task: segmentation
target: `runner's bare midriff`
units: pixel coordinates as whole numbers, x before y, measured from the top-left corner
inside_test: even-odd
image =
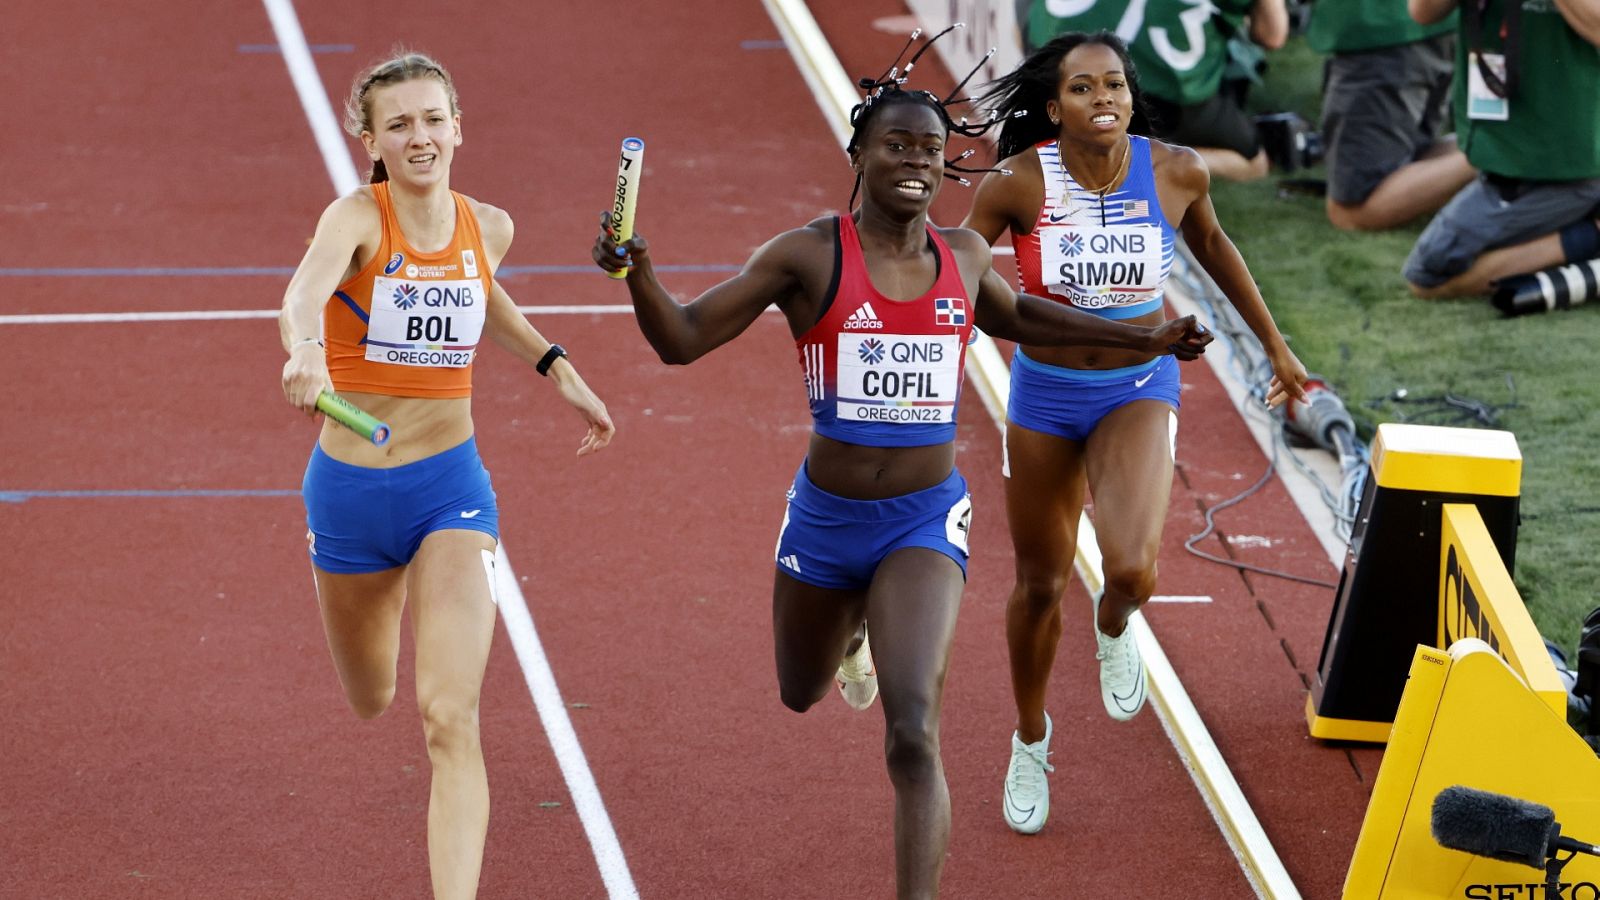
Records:
[[[470,398],[427,399],[341,391],[341,396],[391,427],[391,437],[385,445],[378,446],[330,419],[325,419],[319,439],[322,450],[336,460],[354,465],[372,468],[391,468],[421,460],[463,443],[474,434]]]
[[[1063,368],[1094,370],[1103,370],[1129,367],[1148,362],[1155,357],[1151,354],[1140,351],[1093,347],[1047,347],[1025,346],[1026,355],[1034,361]],[[1161,324],[1166,318],[1164,312],[1158,310],[1145,315],[1123,320],[1127,324],[1149,327]]]
[[[816,487],[835,496],[859,500],[877,500],[904,495],[936,486],[948,478],[954,466],[955,450],[953,442],[917,447],[875,447],[850,444],[813,434],[810,441],[807,469],[810,479]]]

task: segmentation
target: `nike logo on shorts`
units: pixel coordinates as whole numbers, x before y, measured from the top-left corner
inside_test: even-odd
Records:
[[[1137,388],[1142,388],[1153,376],[1156,372],[1152,371],[1141,378],[1134,381],[1134,386]]]
[[[461,518],[468,519],[476,518],[481,512],[481,508],[468,511],[464,511],[460,513]]]

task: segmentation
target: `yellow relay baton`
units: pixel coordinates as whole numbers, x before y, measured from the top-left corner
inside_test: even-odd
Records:
[[[629,137],[622,140],[614,199],[609,221],[617,244],[623,244],[632,237],[640,181],[642,177],[642,164],[644,152],[644,141],[635,137]],[[629,269],[606,273],[609,277],[617,279],[625,278]]]

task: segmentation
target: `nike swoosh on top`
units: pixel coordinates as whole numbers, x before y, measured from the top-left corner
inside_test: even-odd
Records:
[[[460,512],[461,518],[469,519],[473,518],[480,514],[481,509],[475,509],[473,510]]]
[[[1017,806],[1012,799],[1008,787],[1005,792],[1005,813],[1012,821],[1020,824],[1024,823],[1027,819],[1032,814],[1036,807],[1030,807],[1024,810]],[[1011,815],[1013,810],[1017,810],[1021,814],[1017,816]]]
[[[1143,677],[1141,677],[1134,687],[1126,697],[1113,692],[1113,699],[1117,701],[1119,705],[1126,709],[1127,707],[1122,705],[1132,700],[1141,693],[1143,686]]]
[[[1056,214],[1052,213],[1049,218],[1052,223],[1058,223],[1073,215],[1070,213]]]

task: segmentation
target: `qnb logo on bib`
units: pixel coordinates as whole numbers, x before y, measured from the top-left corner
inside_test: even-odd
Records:
[[[863,363],[876,364],[882,361],[886,352],[883,342],[875,338],[869,338],[862,341],[858,349],[858,354]]]
[[[481,280],[432,281],[419,284],[379,276],[374,282],[373,299],[368,325],[366,359],[373,361],[401,365],[459,368],[471,364],[483,330],[485,309]]]
[[[959,376],[962,348],[959,335],[879,335],[865,338],[857,334],[842,333],[838,335],[836,416],[840,421],[941,424],[951,422],[960,386]]]
[[[1133,305],[1152,299],[1160,288],[1165,269],[1160,226],[1148,224],[1110,225],[1095,228],[1041,227],[1041,277],[1048,291],[1081,308],[1098,309]]]

